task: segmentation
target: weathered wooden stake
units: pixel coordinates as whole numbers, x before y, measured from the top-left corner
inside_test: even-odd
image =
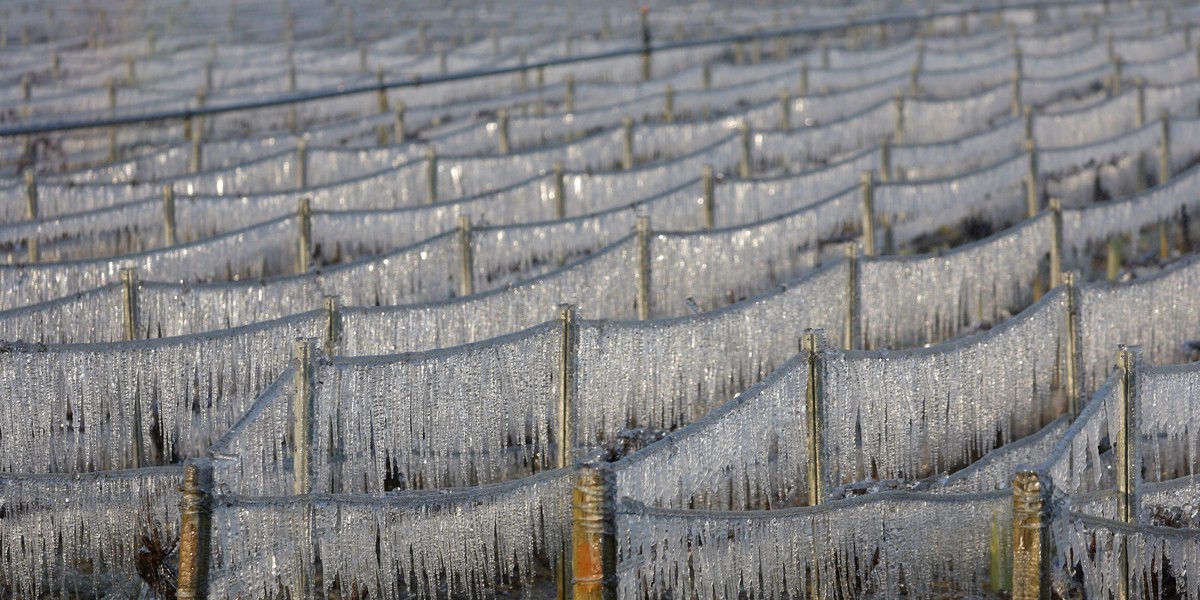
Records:
[[[799,97],[805,97],[809,96],[809,66],[807,60],[801,63],[800,69],[798,93]]]
[[[617,600],[616,582],[616,540],[614,518],[615,501],[612,474],[602,463],[581,464],[576,467],[572,506],[572,536],[573,596],[574,600]]]
[[[791,123],[792,99],[789,91],[785,89],[779,93],[780,109],[780,128],[784,131],[790,131],[792,127]]]
[[[664,90],[664,99],[663,118],[666,123],[674,123],[674,100],[675,92],[674,87],[667,83]]]
[[[308,164],[307,140],[302,138],[297,141],[295,150],[296,154],[295,159],[295,184],[297,190],[303,190],[307,188],[308,184],[307,170]]]
[[[1170,180],[1172,170],[1171,166],[1170,137],[1170,114],[1165,108],[1159,112],[1160,128],[1160,137],[1157,151],[1158,157],[1158,185],[1162,185],[1166,183]]]
[[[1053,197],[1048,200],[1048,206],[1051,212],[1053,235],[1050,253],[1050,259],[1049,288],[1057,287],[1061,284],[1062,276],[1063,232],[1062,198]]]
[[[875,240],[874,181],[874,174],[869,171],[865,171],[861,174],[862,200],[862,239],[864,256],[872,256],[876,255]]]
[[[1051,600],[1051,567],[1053,559],[1050,536],[1051,513],[1053,484],[1048,475],[1034,470],[1023,469],[1017,471],[1013,478],[1012,600]]]
[[[460,253],[459,296],[468,296],[474,293],[474,277],[472,235],[469,215],[459,214],[457,221],[457,237]]]
[[[25,193],[28,219],[32,221],[38,219],[39,211],[39,198],[36,175],[33,169],[29,168],[24,172],[25,182]],[[31,237],[26,241],[28,254],[28,262],[35,263],[40,259],[39,246],[39,240],[35,237]]]
[[[566,76],[564,86],[564,109],[566,113],[573,113],[575,108],[575,79],[573,73],[568,73]]]
[[[633,120],[631,117],[627,116],[622,119],[622,134],[623,138],[622,155],[622,168],[626,170],[632,169],[634,162],[634,157]]]
[[[843,347],[847,349],[855,349],[860,347],[861,331],[859,283],[859,249],[856,243],[847,243],[844,248],[847,265],[846,313],[843,336]]]
[[[208,491],[212,484],[211,465],[194,463],[185,467],[180,503],[180,525],[176,600],[202,600],[207,597],[209,562],[211,550],[211,503]]]
[[[880,142],[880,181],[886,183],[892,181],[892,144],[890,136],[883,136]]]
[[[701,199],[703,211],[705,228],[710,229],[715,228],[715,177],[713,165],[703,165],[701,176],[702,195]]]
[[[1136,524],[1140,519],[1140,511],[1138,491],[1141,463],[1138,445],[1139,430],[1138,411],[1139,400],[1138,392],[1141,351],[1140,346],[1118,345],[1117,368],[1121,370],[1120,388],[1118,398],[1118,418],[1120,423],[1114,444],[1117,463],[1117,519],[1128,524]],[[1129,539],[1122,542],[1118,566],[1120,573],[1118,585],[1118,599],[1131,599],[1131,574]]]
[[[813,507],[822,503],[825,495],[823,475],[823,411],[824,347],[822,330],[806,329],[802,336],[801,343],[801,351],[806,355],[809,369],[806,396],[806,406],[805,423],[807,438],[808,467],[807,476],[807,504]]]
[[[566,218],[566,202],[565,169],[562,161],[555,161],[553,166],[554,186],[553,190],[555,203],[555,211],[557,220]]]
[[[394,144],[400,144],[406,142],[405,125],[405,116],[406,106],[403,101],[397,101],[394,105],[393,140]]]
[[[893,142],[899,144],[903,144],[905,139],[905,118],[904,95],[902,90],[897,89],[893,94],[894,116],[894,123]]]
[[[164,245],[171,246],[176,243],[176,225],[175,202],[175,196],[172,184],[165,184],[162,189],[163,197],[163,221]]]
[[[323,307],[326,318],[324,340],[324,350],[327,356],[336,356],[339,352],[340,345],[342,338],[342,318],[340,310],[340,301],[338,296],[334,295],[326,295],[323,299]]]
[[[138,294],[140,285],[136,270],[132,268],[123,268],[118,272],[122,286],[122,311],[125,339],[130,341],[138,339],[137,325],[139,320],[139,309]]]
[[[315,362],[315,341],[310,339],[299,339],[295,345],[295,359],[297,363],[295,377],[292,418],[293,456],[293,495],[305,495],[312,492],[312,469],[311,458],[312,454],[314,405],[316,393]]]
[[[311,218],[311,207],[309,198],[303,197],[298,202],[298,247],[295,270],[297,274],[302,274],[308,271],[310,266],[313,248],[312,241]]]
[[[438,172],[438,160],[435,147],[431,145],[427,147],[426,158],[426,196],[428,203],[432,204],[437,202],[438,198],[437,192]]]
[[[498,149],[500,154],[505,155],[509,154],[511,149],[509,135],[509,115],[507,109],[499,109],[497,116]]]
[[[1027,158],[1026,190],[1027,210],[1027,217],[1032,218],[1039,212],[1041,203],[1040,198],[1040,184],[1038,168],[1037,151],[1036,144],[1031,140],[1026,139],[1025,146]]]
[[[1165,260],[1170,259],[1171,253],[1167,221],[1161,218],[1158,223],[1159,243],[1159,253],[1160,259]]]
[[[742,119],[739,124],[740,139],[741,145],[741,155],[739,163],[739,176],[743,179],[748,179],[752,173],[752,155],[751,132],[748,120]]]
[[[1073,417],[1078,415],[1080,408],[1082,370],[1080,352],[1081,345],[1080,310],[1080,296],[1079,283],[1081,279],[1079,273],[1071,271],[1062,273],[1062,282],[1066,289],[1066,327],[1065,390],[1069,413]]]
[[[635,221],[635,229],[637,245],[637,295],[636,299],[638,318],[642,320],[648,320],[651,313],[650,309],[651,293],[650,286],[651,270],[650,229],[649,216],[640,214]]]

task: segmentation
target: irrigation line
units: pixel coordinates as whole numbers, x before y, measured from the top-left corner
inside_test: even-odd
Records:
[[[0,137],[7,137],[175,120],[276,107],[395,89],[412,88],[524,72],[538,69],[697,47],[741,43],[767,38],[798,36],[861,27],[888,25],[929,19],[994,13],[1012,10],[1046,9],[1098,4],[1098,0],[1057,0],[1028,2],[982,7],[972,7],[939,11],[911,10],[872,18],[851,18],[842,22],[764,30],[724,36],[644,45],[575,56],[561,57],[512,66],[462,71],[454,73],[424,76],[287,94],[264,99],[175,110],[116,116],[98,119],[39,123],[0,127]]]

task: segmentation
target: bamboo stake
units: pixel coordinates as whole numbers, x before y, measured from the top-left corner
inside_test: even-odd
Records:
[[[554,194],[556,214],[556,219],[564,219],[566,216],[566,201],[565,194],[566,190],[565,181],[565,169],[562,161],[555,161],[553,166],[554,182]]]
[[[905,129],[905,119],[904,96],[902,90],[897,89],[893,94],[894,114],[894,128],[893,139],[896,144],[903,144],[905,139],[904,135]]]
[[[650,316],[650,305],[651,297],[650,282],[651,274],[650,231],[649,216],[640,214],[635,221],[635,229],[637,245],[637,296],[636,300],[638,320],[648,320]]]
[[[614,519],[615,498],[611,472],[601,464],[584,464],[576,467],[572,506],[572,535],[573,599],[578,600],[616,600],[616,541]]]
[[[570,304],[563,304],[558,307],[561,336],[559,375],[559,390],[555,432],[555,443],[556,447],[553,464],[555,468],[564,469],[573,463],[573,449],[575,445],[573,426],[575,397],[577,392],[576,381],[578,332],[576,308]],[[569,596],[571,577],[568,569],[572,566],[567,552],[563,551],[559,556],[555,570],[557,594],[557,600],[567,600]]]
[[[180,500],[180,533],[176,600],[202,600],[207,597],[209,561],[211,550],[211,515],[210,496],[206,490],[212,486],[212,474],[211,465],[194,463],[186,465]]]
[[[337,356],[339,350],[343,331],[339,297],[335,295],[328,295],[323,297],[323,307],[326,317],[324,341],[324,351],[329,356]]]
[[[469,215],[459,214],[457,224],[457,237],[460,253],[459,296],[468,296],[474,294],[474,280],[473,257],[471,225]]]
[[[715,180],[714,169],[712,165],[703,165],[701,175],[702,197],[701,197],[704,219],[705,229],[711,229],[715,227]]]
[[[859,289],[859,263],[858,246],[853,243],[849,243],[844,246],[845,255],[847,262],[846,315],[843,336],[843,348],[848,349],[859,348],[861,336],[861,307]]]
[[[312,492],[312,466],[311,462],[313,437],[313,416],[315,396],[315,345],[312,339],[302,339],[297,341],[294,348],[297,365],[295,376],[292,418],[293,450],[293,495],[305,495]]]
[[[1017,600],[1051,600],[1051,569],[1054,554],[1051,550],[1050,532],[1053,483],[1048,475],[1034,470],[1023,469],[1017,471],[1013,478],[1012,599]]]
[[[39,211],[39,196],[36,175],[33,169],[29,168],[24,172],[25,182],[25,189],[27,216],[31,221],[38,219]],[[27,240],[28,260],[31,264],[38,262],[40,257],[39,246],[39,241],[36,237],[32,237]]]
[[[863,248],[862,254],[867,257],[876,255],[875,240],[874,179],[873,172],[865,171],[861,175],[860,179],[862,190],[862,214],[863,230],[862,234]]]
[[[167,246],[173,246],[176,242],[176,224],[175,201],[175,196],[172,184],[165,184],[162,189],[163,195],[163,204],[164,244]]]
[[[1107,248],[1107,260],[1106,277],[1108,281],[1115,281],[1121,272],[1120,237],[1113,237],[1108,241]]]
[[[298,250],[296,258],[296,274],[306,273],[310,267],[313,248],[311,234],[311,207],[309,198],[303,197],[298,202]]]

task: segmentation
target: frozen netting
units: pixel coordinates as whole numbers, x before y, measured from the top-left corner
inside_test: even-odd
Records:
[[[1200,261],[1190,260],[1183,264],[1163,272],[1126,284],[1092,284],[1080,288],[1080,328],[1082,363],[1086,388],[1097,386],[1107,374],[1112,363],[1113,351],[1117,344],[1136,344],[1142,347],[1147,361],[1152,364],[1170,364],[1190,361],[1192,352],[1187,343],[1200,339],[1200,307],[1192,298],[1200,271]]]
[[[6,309],[65,296],[117,281],[121,268],[135,268],[143,278],[164,281],[230,279],[275,275],[293,270],[297,260],[298,242],[297,219],[282,218],[213,238],[138,254],[86,261],[3,266],[0,270],[0,284]]]
[[[1170,141],[1170,159],[1172,172],[1175,173],[1192,166],[1200,155],[1200,119],[1188,119],[1172,118],[1169,123],[1170,129],[1169,135]]]
[[[997,328],[969,338],[922,349],[903,351],[831,351],[824,353],[823,388],[825,467],[830,487],[868,479],[916,479],[971,463],[971,459],[1012,440],[1032,433],[1066,409],[1054,400],[1064,363],[1066,324],[1065,294],[1060,291],[1047,296],[1020,315]]]
[[[861,260],[858,286],[861,310],[861,336],[866,348],[913,346],[942,340],[1010,316],[1031,303],[1039,266],[1051,250],[1054,223],[1047,212],[1038,217],[985,239],[946,252],[916,257],[866,257]]]
[[[268,496],[287,495],[294,492],[293,458],[296,447],[292,437],[297,370],[294,362],[292,367],[285,369],[275,381],[261,393],[232,427],[208,449],[207,454],[212,457],[214,489],[220,489],[226,493],[249,496]]]
[[[1116,440],[1110,415],[1114,415],[1120,391],[1120,372],[1115,371],[1096,391],[1086,406],[1082,409],[1065,434],[1058,442],[1040,469],[1050,476],[1056,489],[1066,495],[1071,495],[1114,487],[1113,460],[1110,440]]]
[[[584,314],[594,318],[636,319],[637,245],[634,236],[629,236],[587,257],[537,278],[506,288],[444,302],[419,305],[347,309],[342,312],[344,334],[342,352],[347,355],[377,355],[442,348],[474,342],[521,330],[542,323],[553,314],[553,307],[565,302],[576,304]]]
[[[576,380],[578,403],[577,431],[581,445],[611,442],[627,429],[644,428],[671,430],[690,423],[747,388],[795,355],[804,328],[824,328],[831,331],[841,331],[845,313],[846,270],[844,263],[835,263],[777,290],[716,311],[686,317],[638,322],[582,321],[580,325]]]
[[[902,139],[908,142],[923,143],[953,140],[987,127],[994,119],[1008,115],[1011,107],[1011,85],[1002,84],[991,89],[968,97],[946,100],[928,100],[906,99],[903,104],[903,121]]]
[[[895,244],[903,246],[922,236],[946,226],[957,226],[969,219],[977,219],[996,227],[1002,227],[1017,221],[1026,215],[1027,209],[1022,179],[1026,171],[1026,161],[1019,155],[960,176],[921,182],[909,182],[877,185],[874,194],[875,214],[884,220],[884,236],[891,236]]]
[[[1037,165],[1043,188],[1038,194],[1061,198],[1065,207],[1087,206],[1104,197],[1119,197],[1134,193],[1144,187],[1149,179],[1149,174],[1157,171],[1157,155],[1154,151],[1158,145],[1160,125],[1154,124],[1101,141],[1081,146],[1040,150],[1037,155]]]
[[[1052,526],[1057,563],[1081,574],[1084,593],[1090,598],[1117,597],[1121,581],[1123,549],[1127,549],[1130,582],[1128,586],[1131,598],[1169,597],[1177,593],[1181,597],[1200,597],[1200,578],[1195,575],[1200,569],[1200,529],[1169,527],[1144,524],[1127,524],[1120,521],[1070,512],[1055,518]]]
[[[1196,475],[1200,451],[1200,438],[1197,434],[1197,424],[1192,408],[1200,398],[1200,370],[1196,362],[1187,365],[1150,367],[1139,374],[1138,385],[1139,430],[1142,447],[1141,456],[1147,468],[1142,471],[1145,480],[1156,481]]]
[[[881,139],[893,132],[895,124],[895,105],[890,101],[885,101],[854,115],[838,121],[784,131],[754,132],[752,143],[752,151],[756,161],[764,157],[787,157],[787,161],[800,161],[805,164],[819,165],[830,156],[835,156],[874,145]]]
[[[369,493],[400,489],[425,489],[497,482],[546,468],[551,456],[551,426],[557,412],[561,335],[554,321],[520,333],[457,348],[390,357],[340,359],[319,369],[315,411],[314,490],[336,492]]]
[[[894,175],[897,181],[913,181],[965,175],[974,170],[1002,162],[1020,151],[1023,143],[1023,127],[1020,119],[1010,119],[983,132],[948,142],[928,144],[905,144],[892,146],[890,150]],[[947,157],[954,157],[953,161],[946,161]]]
[[[315,592],[392,597],[431,597],[444,593],[472,598],[490,597],[497,586],[522,585],[525,598],[533,596],[533,586],[543,560],[555,564],[569,536],[572,475],[569,470],[556,470],[501,484],[460,489],[363,495],[315,495],[253,498],[218,496],[213,501],[213,563],[209,588],[223,591],[226,597],[269,597],[281,592],[300,597]]]
[[[1200,200],[1194,192],[1200,184],[1200,167],[1193,168],[1163,184],[1140,193],[1109,202],[1095,203],[1079,209],[1067,209],[1063,211],[1064,257],[1071,265],[1088,266],[1094,247],[1115,237],[1127,234],[1136,239],[1143,228],[1174,220],[1183,210],[1193,214],[1200,210]]]
[[[1098,92],[1103,89],[1103,83],[1112,70],[1111,65],[1106,64],[1091,68],[1080,70],[1058,77],[1024,77],[1021,81],[1020,99],[1023,105],[1029,105],[1039,107],[1047,106],[1064,99],[1077,97],[1083,94]],[[1055,145],[1052,139],[1042,139],[1044,143]]]
[[[0,472],[72,472],[116,469],[143,464],[164,464],[199,455],[237,420],[260,392],[288,365],[296,337],[317,337],[325,332],[325,317],[320,312],[300,314],[278,321],[197,336],[120,343],[30,347],[10,345],[0,366],[0,388],[6,397],[0,404],[0,421],[5,424],[0,436]]]
[[[875,169],[879,161],[879,153],[872,148],[834,165],[813,171],[776,178],[729,181],[716,187],[713,210],[716,224],[726,226],[751,223],[769,219],[817,204],[835,195],[855,194],[861,173]]]
[[[858,198],[854,193],[828,198],[819,205],[755,225],[694,233],[655,233],[649,241],[650,314],[654,316],[676,316],[684,314],[688,297],[705,309],[712,309],[741,300],[768,287],[796,277],[818,265],[820,243],[831,234],[840,233],[846,222],[854,222],[859,209]]]
[[[1135,124],[1137,95],[1136,90],[1129,90],[1121,95],[1093,107],[1086,107],[1067,112],[1052,114],[1038,113],[1033,116],[1035,139],[1049,146],[1069,146],[1080,145],[1103,139],[1133,128]]]
[[[1011,488],[1013,478],[1018,469],[1023,465],[1040,464],[1045,461],[1057,444],[1067,431],[1071,423],[1071,415],[1063,415],[1053,421],[1037,433],[992,450],[966,468],[951,475],[939,485],[930,489],[930,493],[945,494],[982,493]]]
[[[716,512],[661,509],[623,503],[615,519],[618,532],[618,585],[621,598],[658,597],[668,594],[705,600],[746,596],[769,599],[821,597],[895,597],[902,588],[912,597],[935,597],[940,593],[977,594],[988,588],[989,577],[999,579],[1003,574],[989,572],[989,566],[1006,547],[994,541],[993,530],[1008,531],[1011,526],[1011,493],[941,496],[893,491],[821,506],[758,512]]]
[[[139,575],[143,570],[161,586],[156,593],[174,592],[173,571],[167,561],[179,536],[178,487],[183,479],[183,468],[161,467],[70,476],[52,475],[0,475],[0,506],[4,507],[0,529],[0,569],[7,592],[18,597],[138,597],[147,585]]]
[[[793,505],[804,496],[808,467],[805,400],[810,376],[807,357],[799,356],[790,360],[751,388],[689,425],[674,432],[643,450],[614,463],[616,496],[655,506],[675,508],[707,508],[723,510],[743,510]]]
[[[4,255],[8,264],[26,260],[28,242],[37,242],[38,261],[57,261],[76,260],[127,253],[139,252],[162,245],[162,211],[160,203],[149,201],[128,204],[112,209],[0,225],[0,247],[6,248]]]
[[[110,342],[125,340],[126,330],[123,319],[123,293],[120,284],[111,284],[57,299],[0,312],[0,340],[50,344],[61,343]]]

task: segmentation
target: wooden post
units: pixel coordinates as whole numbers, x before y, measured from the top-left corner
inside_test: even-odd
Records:
[[[702,203],[705,229],[711,229],[715,227],[715,180],[714,169],[712,165],[703,165],[701,176],[702,195],[701,199]]]
[[[296,274],[303,274],[309,270],[313,249],[311,235],[311,208],[309,198],[303,197],[298,202],[298,247],[296,269]]]
[[[1033,141],[1027,139],[1025,143],[1025,147],[1027,158],[1026,192],[1027,200],[1027,217],[1031,218],[1039,212],[1040,208],[1040,191],[1038,166],[1036,145]]]
[[[61,76],[61,58],[58,51],[54,51],[52,55],[52,63],[51,74],[53,80],[59,80]]]
[[[294,94],[297,90],[297,80],[295,64],[290,51],[289,50],[288,55],[287,90],[290,94]],[[295,104],[289,104],[286,120],[288,129],[295,133],[298,129],[297,109]]]
[[[908,88],[907,93],[910,98],[917,98],[919,91],[919,78],[920,70],[919,66],[914,65],[910,70]]]
[[[702,89],[706,91],[710,90],[712,83],[711,63],[706,62],[702,65],[701,74]],[[1200,52],[1198,52],[1198,56],[1200,56]],[[1200,67],[1198,67],[1198,71],[1200,71]]]
[[[574,406],[577,389],[576,379],[578,335],[577,315],[576,308],[570,304],[563,304],[558,307],[561,337],[559,375],[558,379],[559,390],[554,442],[556,446],[553,464],[555,468],[564,469],[573,464],[575,443],[574,424]],[[563,552],[558,559],[555,571],[558,600],[565,600],[570,596],[571,578],[568,570],[571,566],[568,552]]]
[[[1049,284],[1050,288],[1058,287],[1062,282],[1063,225],[1062,207],[1061,198],[1053,197],[1047,201],[1051,214],[1053,229],[1053,237],[1050,252],[1050,263]]]
[[[1108,281],[1115,281],[1119,276],[1121,270],[1120,243],[1120,236],[1115,236],[1109,239],[1107,246],[1106,277]]]
[[[292,418],[293,450],[293,495],[305,495],[312,492],[312,471],[311,458],[312,454],[315,389],[315,345],[312,339],[300,339],[295,343],[295,359],[297,363],[295,377]]]
[[[1113,59],[1113,72],[1111,75],[1109,93],[1110,98],[1121,94],[1122,84],[1123,59],[1119,56],[1115,56]]]
[[[1121,372],[1117,417],[1120,423],[1114,443],[1114,447],[1117,463],[1117,519],[1128,524],[1138,523],[1140,511],[1138,491],[1141,463],[1138,447],[1139,428],[1138,421],[1138,392],[1141,351],[1139,346],[1118,345],[1117,367]],[[1129,542],[1127,537],[1121,545],[1118,567],[1120,572],[1118,587],[1118,598],[1122,600],[1131,598],[1131,575]]]
[[[123,268],[118,272],[122,286],[122,313],[126,340],[138,340],[137,327],[139,319],[139,305],[138,301],[139,279],[136,270],[132,268]]]
[[[426,196],[428,203],[432,204],[437,202],[438,162],[436,151],[433,145],[427,147],[426,174]]]
[[[191,135],[192,147],[191,151],[189,169],[191,173],[198,173],[202,168],[203,164],[202,145],[204,122],[204,116],[197,116],[194,120],[188,122],[192,122],[191,131]]]
[[[892,156],[891,147],[892,143],[889,136],[883,136],[880,142],[880,181],[886,183],[892,181]]]
[[[639,215],[636,220],[635,225],[637,248],[637,290],[636,305],[639,320],[648,320],[651,314],[650,307],[651,296],[650,285],[651,269],[650,230],[649,217],[645,215]]]
[[[377,95],[376,112],[381,114],[388,112],[388,98],[384,80],[385,74],[383,68],[381,67],[376,69],[376,80],[378,88],[376,93]]]
[[[623,146],[622,149],[622,168],[626,170],[632,169],[634,164],[633,133],[633,119],[627,115],[622,121]]]
[[[1051,548],[1050,532],[1053,483],[1047,475],[1034,470],[1020,469],[1013,478],[1012,600],[1051,600],[1051,567],[1054,555]]]
[[[1144,79],[1140,76],[1135,79],[1136,98],[1135,107],[1135,127],[1140,128],[1145,125],[1146,120],[1145,107],[1145,88]]]
[[[673,123],[674,119],[674,100],[675,90],[670,84],[666,84],[664,91],[664,99],[663,118],[666,123]]]
[[[805,423],[807,439],[808,468],[807,475],[807,499],[809,507],[822,504],[825,494],[823,475],[823,405],[824,347],[822,330],[806,329],[802,335],[801,352],[807,356],[808,368],[808,382],[806,394],[806,408]]]
[[[847,263],[846,310],[843,338],[843,348],[848,349],[860,348],[861,332],[861,308],[859,290],[859,265],[858,246],[852,242],[843,246]]]
[[[1161,260],[1169,260],[1171,253],[1169,238],[1168,227],[1167,223],[1164,219],[1160,219],[1158,224],[1159,242],[1159,256]]]
[[[108,129],[108,162],[114,162],[118,160],[118,155],[116,127],[111,125]],[[115,80],[111,78],[107,81],[107,93],[108,105],[111,115],[115,116],[117,107],[117,90]]]
[[[335,295],[326,295],[323,299],[323,307],[326,317],[324,341],[324,350],[327,356],[337,356],[342,338],[342,321],[339,297]]]
[[[210,464],[194,463],[185,467],[180,503],[180,525],[176,600],[202,600],[207,598],[207,582],[211,549],[211,504],[208,490],[212,484],[212,468]]]
[[[36,175],[32,167],[24,172],[27,216],[30,221],[38,219],[39,211],[39,198]],[[28,262],[35,263],[40,259],[39,246],[39,241],[36,237],[32,237],[27,240]]]
[[[747,179],[752,175],[752,158],[751,135],[749,123],[743,118],[739,124],[740,139],[741,145],[741,157],[739,163],[739,178]]]
[[[904,96],[902,90],[897,89],[893,94],[894,114],[894,125],[893,142],[899,144],[903,144],[905,140],[904,132],[905,132]]]
[[[176,225],[175,202],[175,196],[172,184],[165,184],[162,189],[163,197],[164,243],[167,246],[173,246],[176,242]]]
[[[1016,117],[1021,116],[1022,107],[1021,94],[1022,78],[1021,55],[1019,49],[1015,53],[1017,65],[1011,75],[1012,92],[1011,107],[1011,116]]]
[[[507,109],[499,109],[497,116],[498,151],[501,155],[505,155],[509,154],[511,149],[509,135],[509,117]]]
[[[297,141],[296,148],[295,165],[296,169],[295,174],[295,184],[297,190],[304,190],[307,186],[308,182],[307,173],[308,162],[307,145],[307,140],[303,138]]]
[[[1062,282],[1066,289],[1066,352],[1064,373],[1066,378],[1065,390],[1068,406],[1068,411],[1073,417],[1078,415],[1080,409],[1079,402],[1081,394],[1081,379],[1083,374],[1081,364],[1081,359],[1079,351],[1081,347],[1080,308],[1080,296],[1079,283],[1081,278],[1078,272],[1062,272]]]
[[[611,472],[602,463],[580,464],[576,467],[572,506],[572,536],[573,600],[617,600],[616,582],[616,540],[614,518],[615,493]]]
[[[473,257],[471,225],[469,215],[459,214],[457,222],[457,237],[460,253],[459,296],[468,296],[474,293],[474,280]]]
[[[864,171],[860,178],[862,190],[862,230],[863,256],[872,256],[876,255],[875,242],[874,186],[874,177],[872,172]]]
[[[400,144],[406,142],[405,125],[405,115],[406,107],[405,103],[401,101],[397,101],[394,105],[393,140],[394,144]]]
[[[791,96],[788,90],[784,89],[779,93],[780,109],[780,128],[784,131],[790,131],[792,127],[791,123],[792,101]]]
[[[800,66],[800,70],[798,94],[801,97],[809,97],[809,66],[807,61],[803,61]]]
[[[1159,112],[1160,128],[1160,137],[1158,147],[1158,179],[1157,184],[1162,185],[1166,183],[1170,180],[1172,171],[1171,164],[1170,139],[1170,114],[1165,108]]]
[[[555,161],[553,166],[554,182],[554,190],[555,210],[556,218],[560,220],[566,218],[566,200],[565,195],[566,191],[565,180],[565,169],[562,161]]]
[[[565,89],[564,96],[564,109],[566,113],[573,113],[575,105],[575,81],[573,73],[568,73],[566,76],[564,85]]]

